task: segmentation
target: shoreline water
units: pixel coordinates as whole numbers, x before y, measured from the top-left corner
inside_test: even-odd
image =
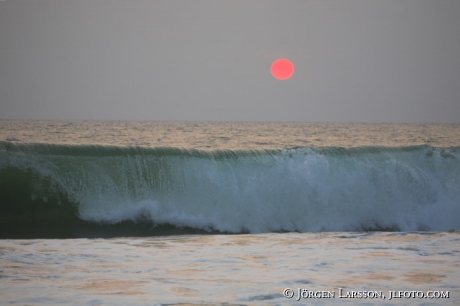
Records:
[[[86,305],[110,304],[115,305],[177,305],[181,304],[200,305],[258,305],[346,303],[350,304],[420,305],[457,304],[460,300],[460,261],[459,232],[396,232],[362,233],[341,232],[337,233],[299,233],[243,235],[188,235],[144,238],[0,240],[2,279],[0,283],[1,300],[5,303],[15,303],[39,305],[53,305],[63,303]],[[399,291],[430,292],[448,292],[448,298],[394,297]],[[331,291],[337,294],[331,299],[297,294],[303,292]],[[383,296],[359,297],[354,292],[383,292]],[[296,294],[290,300],[282,293],[289,288]]]

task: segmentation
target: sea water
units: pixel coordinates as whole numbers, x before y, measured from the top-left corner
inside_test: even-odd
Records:
[[[149,305],[162,304],[261,305],[347,303],[390,304],[454,304],[460,302],[460,125],[432,124],[264,123],[75,121],[21,121],[1,120],[0,129],[0,302],[23,304]]]

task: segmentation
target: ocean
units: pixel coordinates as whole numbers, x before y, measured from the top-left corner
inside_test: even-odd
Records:
[[[0,304],[41,305],[69,304],[82,305],[295,305],[336,304],[422,305],[460,304],[460,124],[293,123],[271,122],[179,122],[0,120]]]

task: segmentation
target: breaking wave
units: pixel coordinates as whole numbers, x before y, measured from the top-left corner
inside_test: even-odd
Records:
[[[427,230],[442,231],[460,228],[460,147],[438,148],[428,146],[343,148],[339,147],[308,147],[266,151],[205,151],[174,148],[157,148],[32,144],[0,141],[0,231],[3,237],[80,237],[146,235],[174,233],[204,233],[208,231],[232,233],[250,233],[296,231],[302,232],[321,231],[397,230],[404,231]],[[109,229],[110,233],[96,233],[102,229]]]

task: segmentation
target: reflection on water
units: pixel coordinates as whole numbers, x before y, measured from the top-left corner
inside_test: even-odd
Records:
[[[297,233],[250,235],[220,235],[143,238],[134,239],[122,238],[111,239],[43,240],[0,240],[0,261],[2,282],[0,284],[1,300],[6,303],[35,304],[53,304],[69,302],[82,305],[107,304],[116,305],[185,303],[219,305],[225,302],[239,305],[284,304],[289,301],[282,295],[284,288],[292,288],[297,295],[298,289],[336,291],[335,300],[352,305],[361,302],[374,304],[375,300],[338,299],[338,288],[348,291],[353,290],[382,291],[388,304],[389,291],[414,290],[426,292],[430,290],[449,291],[449,299],[440,300],[420,299],[393,299],[390,304],[405,305],[452,303],[460,302],[460,233],[341,233]],[[306,303],[325,303],[321,300],[302,300],[302,305]]]

